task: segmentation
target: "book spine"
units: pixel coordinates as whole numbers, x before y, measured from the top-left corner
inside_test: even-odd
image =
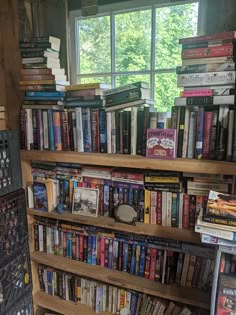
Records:
[[[157,253],[157,249],[155,248],[151,248],[150,255],[150,268],[149,279],[153,281],[155,280],[156,265]]]
[[[80,108],[76,108],[75,111],[76,129],[76,143],[75,147],[77,148],[78,152],[84,152],[84,137],[83,133],[84,133],[82,113],[82,109]],[[84,116],[86,116],[85,114]],[[85,117],[84,118],[85,120]]]
[[[145,156],[146,156],[146,150],[147,134],[147,128],[148,130],[150,126],[149,107],[144,107],[143,116],[143,127],[142,144],[142,155]]]
[[[233,141],[234,125],[235,111],[236,110],[232,109],[230,111],[229,109],[228,126],[227,144],[226,160],[229,161],[233,160],[232,159],[233,145]]]
[[[196,196],[194,195],[190,195],[189,208],[189,228],[193,230],[194,230],[196,218]]]
[[[194,158],[195,149],[195,145],[196,141],[195,142],[196,137],[196,133],[197,119],[197,112],[193,110],[193,111],[190,112],[189,129],[188,145],[187,154],[187,158]]]
[[[182,44],[187,44],[201,42],[205,41],[210,42],[208,41],[223,40],[234,39],[235,37],[235,32],[233,31],[224,31],[224,32],[212,34],[213,35],[204,35],[196,37],[191,37],[180,39],[179,38],[179,43]]]
[[[67,111],[63,111],[62,113],[61,111],[61,121],[62,131],[61,129],[62,135],[62,147],[65,151],[69,150],[69,131],[68,126],[69,128],[68,119],[68,113]]]
[[[234,52],[234,48],[233,45],[225,45],[221,46],[209,47],[207,49],[205,48],[201,48],[187,49],[182,51],[182,59],[187,59],[204,58],[208,57],[208,58],[212,57],[216,57],[233,56]]]
[[[150,194],[151,203],[150,204],[150,223],[152,224],[156,224],[157,222],[157,192],[153,191],[151,191]]]
[[[137,100],[144,98],[143,96],[142,89],[138,88],[135,88],[135,89],[123,91],[123,92],[106,95],[104,96],[106,104],[106,108],[107,107],[120,104],[129,102]]]
[[[212,124],[212,119],[213,113],[210,111],[208,111],[204,113],[204,127],[203,144],[203,159],[209,159],[210,155],[210,135]]]
[[[113,152],[110,152],[116,154],[116,115],[114,111],[112,112],[111,113],[111,151]]]
[[[190,112],[189,108],[186,108],[185,111],[185,115],[184,130],[183,137],[182,154],[182,158],[186,158],[187,156],[188,142],[189,130],[189,126]]]
[[[112,153],[112,119],[111,112],[107,112],[106,114],[106,118],[107,132],[107,153]]]
[[[144,205],[145,209],[144,216],[144,222],[145,224],[149,224],[150,222],[150,208],[151,196],[151,192],[149,190],[145,190],[145,194]]]
[[[91,109],[91,129],[92,147],[92,152],[98,153],[100,150],[100,142],[99,125],[99,109]]]
[[[57,151],[61,151],[62,149],[62,141],[61,128],[60,111],[53,111],[53,126],[54,132],[55,150]]]
[[[182,74],[201,73],[210,72],[229,71],[234,71],[236,70],[234,62],[224,62],[226,63],[222,63],[204,64],[184,66],[180,67],[182,66],[177,67],[176,72],[178,74]],[[213,96],[209,94],[207,95],[201,95],[204,96]],[[195,96],[193,95],[185,95],[188,96]],[[203,91],[207,91],[207,90],[203,90]],[[208,91],[212,91],[210,90],[208,90]]]
[[[33,149],[35,150],[39,150],[38,136],[38,132],[37,115],[37,110],[32,109],[32,117],[33,133]]]
[[[162,191],[162,226],[167,226],[167,193],[166,191]]]
[[[138,155],[142,155],[142,151],[143,135],[144,132],[143,127],[143,110],[138,110],[137,113],[137,145],[136,154]]]
[[[48,111],[46,110],[42,110],[42,117],[43,133],[43,148],[44,150],[48,150],[49,148],[49,126],[48,115]]]
[[[177,157],[182,157],[183,141],[185,126],[185,107],[181,107],[180,110],[179,122],[178,129],[178,138],[177,153]]]
[[[99,121],[100,133],[100,152],[103,153],[107,153],[107,136],[106,119],[106,114],[104,109],[100,109]]]
[[[92,152],[92,147],[91,130],[91,126],[90,109],[88,108],[82,108],[82,120],[83,132],[84,148],[84,152]]]
[[[235,162],[236,160],[236,112],[235,110],[234,123],[234,127],[233,136],[233,140],[232,147],[233,145],[232,150],[232,161]]]
[[[167,226],[171,227],[171,219],[172,203],[172,192],[167,192],[166,197],[166,222]]]
[[[131,150],[131,143],[130,145],[131,137],[131,112],[129,111],[124,111],[123,114],[123,153],[126,154],[130,154]]]
[[[137,147],[137,107],[132,107],[131,110],[131,155],[136,155]]]
[[[210,159],[215,159],[216,157],[216,145],[217,133],[217,129],[218,117],[219,113],[218,109],[214,110],[213,109],[212,116],[212,120],[210,136],[210,153],[209,155]]]
[[[178,220],[179,214],[178,215],[179,210],[178,205],[178,194],[176,193],[172,193],[172,198],[171,215],[171,226],[174,227],[178,227],[178,222],[179,224]]]
[[[220,106],[219,109],[219,114],[217,126],[216,145],[216,159],[219,160],[224,160],[225,158],[226,153],[227,137],[228,117],[229,107],[227,106]]]
[[[202,159],[203,147],[203,139],[204,121],[204,109],[201,107],[198,108],[197,123],[196,141],[195,154],[195,158],[198,159]]]
[[[190,212],[189,214],[190,208],[190,196],[186,194],[184,194],[183,199],[183,228],[185,229],[189,229],[189,220]]]
[[[120,123],[121,116],[121,112],[120,111],[116,111],[115,114],[116,133],[116,153],[119,154],[121,153],[121,140],[120,142],[121,138],[120,138],[122,131],[122,127]]]
[[[189,87],[215,85],[231,85],[235,84],[235,76],[236,72],[234,71],[226,71],[224,72],[218,72],[204,73],[192,74],[178,75],[177,78],[177,83],[178,87]]]
[[[158,225],[162,225],[162,195],[161,191],[157,191],[157,206],[156,210],[157,222]]]
[[[198,97],[213,96],[213,93],[211,89],[203,89],[201,90],[190,90],[181,92],[181,97],[185,97],[187,98],[194,97]]]
[[[140,189],[139,191],[138,206],[138,217],[140,222],[144,222],[145,209],[144,200],[145,194],[143,189]]]

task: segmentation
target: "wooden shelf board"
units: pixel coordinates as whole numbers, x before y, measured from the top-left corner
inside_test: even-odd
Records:
[[[79,303],[76,304],[71,301],[69,301],[63,300],[58,297],[49,295],[43,292],[38,292],[34,295],[33,300],[35,305],[66,315],[79,315],[77,314],[86,315],[96,315],[96,312],[87,306],[83,304]],[[103,312],[100,313],[100,315],[111,315],[111,313]]]
[[[123,288],[129,289],[167,299],[186,304],[199,307],[206,309],[210,309],[210,294],[198,289],[182,287],[174,284],[169,285],[165,284],[161,284],[144,278],[139,277],[123,272],[97,266],[87,264],[82,262],[76,261],[60,256],[49,255],[41,252],[32,252],[31,257],[32,261],[58,269],[85,277],[89,277],[97,280],[103,282]]]
[[[81,153],[72,151],[32,151],[21,150],[21,159],[25,161],[45,161],[58,162],[77,163],[91,165],[123,167],[145,169],[178,171],[212,174],[217,174],[236,175],[236,163],[230,162],[207,160],[186,159],[178,158],[174,160],[167,160],[149,159],[141,156],[137,156],[118,154],[85,153]]]
[[[129,225],[117,222],[115,222],[113,218],[107,217],[98,217],[96,218],[78,215],[74,215],[70,212],[66,211],[61,215],[55,211],[51,212],[47,212],[39,211],[32,209],[27,209],[27,214],[34,215],[61,220],[67,221],[73,223],[77,223],[111,229],[114,230],[141,235],[154,236],[162,238],[188,242],[198,244],[200,244],[200,234],[195,232],[191,230],[168,227],[158,225],[146,224],[139,222],[136,223],[136,225]]]

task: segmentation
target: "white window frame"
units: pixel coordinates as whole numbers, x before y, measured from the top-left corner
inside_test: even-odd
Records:
[[[156,0],[145,0],[145,6],[142,0],[136,0],[132,1],[126,1],[98,7],[98,14],[90,17],[97,17],[106,15],[110,15],[111,27],[111,72],[95,74],[78,74],[79,54],[76,52],[80,52],[76,48],[76,39],[78,34],[77,25],[77,19],[86,19],[89,17],[82,17],[82,10],[77,10],[69,12],[69,50],[70,80],[72,84],[77,84],[77,77],[93,77],[110,76],[111,78],[112,87],[115,87],[115,75],[129,75],[146,74],[150,75],[150,79],[151,97],[154,98],[155,84],[155,75],[161,73],[174,73],[176,68],[169,68],[155,69],[155,54],[156,40],[155,36],[156,28],[156,18],[155,9],[166,6],[172,6],[180,4],[199,2],[198,19],[198,25],[197,34],[205,34],[206,24],[207,1],[201,0],[172,1],[168,0],[158,0],[158,5]],[[114,52],[115,30],[114,26],[115,20],[115,15],[124,12],[142,10],[145,9],[152,9],[152,23],[151,30],[152,34],[151,49],[151,59],[150,70],[121,72],[115,72],[115,50]]]

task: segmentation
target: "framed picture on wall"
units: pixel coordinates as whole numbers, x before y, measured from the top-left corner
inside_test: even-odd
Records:
[[[88,216],[97,217],[98,215],[99,195],[99,189],[80,187],[75,187],[73,197],[72,214],[74,214]]]

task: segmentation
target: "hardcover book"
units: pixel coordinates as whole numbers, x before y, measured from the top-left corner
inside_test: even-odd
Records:
[[[146,157],[150,158],[169,159],[175,159],[176,157],[176,130],[174,129],[147,129],[147,140]]]

